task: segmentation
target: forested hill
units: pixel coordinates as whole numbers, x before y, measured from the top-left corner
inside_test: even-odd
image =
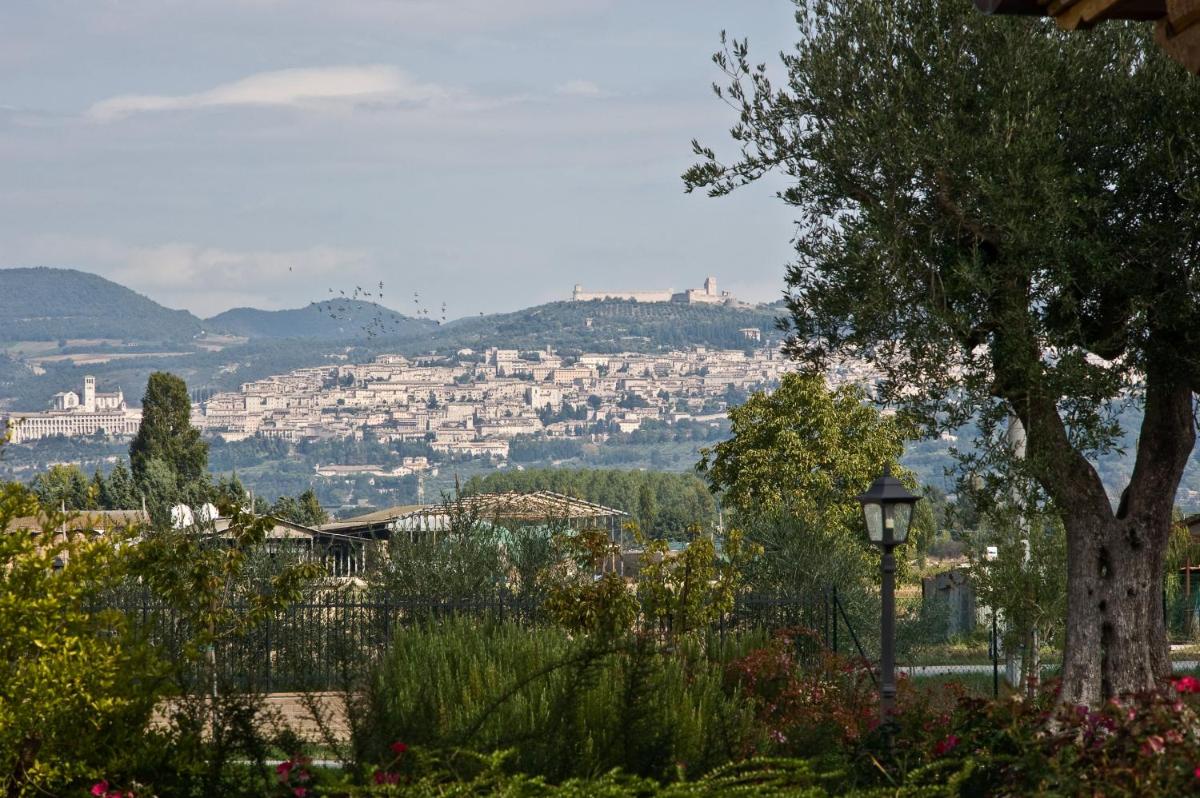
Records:
[[[70,269],[38,267],[0,269],[0,341],[55,341],[63,339],[111,339],[116,341],[163,342],[190,340],[202,330],[202,321],[187,311],[169,309],[140,294],[97,275]]]
[[[254,338],[314,338],[326,340],[356,340],[381,336],[404,338],[416,336],[426,337],[437,327],[434,322],[414,319],[372,302],[340,298],[321,302],[314,302],[303,308],[271,311],[248,308],[235,308],[206,320],[206,325],[213,331]]]
[[[698,345],[720,348],[742,348],[749,342],[741,330],[745,328],[758,329],[764,340],[775,330],[774,318],[782,313],[781,309],[767,306],[733,307],[675,303],[641,303],[619,300],[595,300],[586,302],[563,301],[546,304],[510,313],[495,314],[457,320],[440,328],[435,337],[437,348],[444,351],[463,347],[480,348],[490,346],[523,349],[555,348],[597,352],[681,348]]]
[[[85,373],[94,376],[104,385],[120,385],[133,402],[152,371],[167,370],[184,378],[191,389],[205,393],[235,389],[242,383],[339,358],[367,362],[378,355],[396,353],[410,356],[491,347],[529,351],[551,348],[564,354],[587,352],[662,351],[700,346],[718,349],[741,349],[750,346],[779,346],[775,318],[785,312],[780,306],[719,306],[621,301],[555,302],[512,312],[475,316],[442,324],[403,315],[367,301],[338,297],[293,310],[267,311],[243,307],[203,320],[185,311],[170,310],[133,291],[95,275],[69,269],[23,268],[0,270],[0,358],[0,404],[0,408],[41,408],[52,394],[77,386]]]
[[[412,318],[372,302],[340,296],[313,302],[302,308],[273,311],[239,307],[203,320],[184,310],[171,310],[132,290],[96,275],[71,269],[41,267],[0,269],[0,342],[99,339],[133,344],[190,341],[202,332],[231,334],[259,341],[301,339],[299,346],[311,347],[313,341],[337,345],[360,342],[369,352],[396,351],[410,354],[471,348],[555,349],[603,352],[693,347],[740,348],[750,343],[742,329],[757,329],[765,341],[775,334],[775,317],[784,311],[778,306],[722,306],[606,300],[554,302],[513,312],[468,317],[440,325],[430,320]]]

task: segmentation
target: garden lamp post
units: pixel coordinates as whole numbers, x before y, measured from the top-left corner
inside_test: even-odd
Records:
[[[869,539],[882,550],[881,571],[881,616],[880,703],[881,723],[889,725],[894,708],[896,692],[895,665],[895,577],[896,565],[893,549],[906,541],[912,516],[913,507],[920,498],[906,490],[902,483],[890,474],[890,466],[885,466],[883,475],[874,481],[866,492],[857,497],[863,508]]]

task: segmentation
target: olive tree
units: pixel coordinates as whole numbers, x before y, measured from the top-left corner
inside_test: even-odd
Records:
[[[1035,480],[1066,527],[1068,588],[1062,698],[1095,704],[1105,697],[1152,687],[1170,673],[1161,602],[1161,570],[1174,496],[1194,442],[1193,393],[1200,385],[1200,300],[1196,258],[1200,240],[1197,143],[1200,85],[1154,48],[1149,29],[1113,24],[1083,35],[1065,36],[1044,20],[986,18],[962,0],[796,0],[799,43],[782,56],[783,84],[739,42],[727,43],[714,58],[729,80],[718,92],[739,114],[732,131],[738,153],[730,160],[695,142],[699,162],[684,175],[686,188],[721,196],[772,172],[785,175],[781,198],[797,210],[796,259],[787,269],[789,353],[817,370],[839,355],[863,358],[880,371],[879,398],[903,409],[930,433],[978,420],[984,460],[999,447],[992,431],[1011,413],[1027,430],[1027,459],[1008,466]],[[1093,463],[1117,440],[1116,412],[1126,398],[1143,404],[1134,470],[1118,499],[1108,495]]]

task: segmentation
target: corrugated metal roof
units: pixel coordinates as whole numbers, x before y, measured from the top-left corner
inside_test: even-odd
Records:
[[[53,523],[46,517],[30,516],[11,519],[4,531],[40,531],[54,532],[69,531],[76,532],[83,531],[104,532],[116,529],[124,529],[134,526],[149,526],[151,522],[148,515],[140,510],[90,510],[69,514]]]
[[[596,519],[628,516],[625,511],[550,491],[525,493],[513,492],[468,495],[446,503],[427,505],[401,505],[320,526],[321,531],[336,531],[388,523],[462,515],[473,516],[483,520],[514,521],[534,521]]]

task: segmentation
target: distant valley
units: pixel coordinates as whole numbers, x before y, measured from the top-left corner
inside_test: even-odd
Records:
[[[442,322],[402,314],[362,298],[319,299],[302,308],[273,311],[240,307],[203,320],[186,311],[169,309],[123,286],[88,273],[67,269],[0,269],[0,412],[43,410],[54,393],[77,388],[85,374],[94,375],[103,390],[122,389],[130,405],[138,405],[149,373],[161,369],[183,376],[197,401],[256,380],[312,366],[369,362],[379,354],[394,353],[411,357],[496,347],[531,352],[552,349],[561,354],[671,351],[699,347],[726,349],[777,347],[781,339],[774,320],[784,312],[780,306],[732,306],[600,299],[554,302],[513,312],[484,315]],[[650,444],[633,436],[620,444],[568,459],[572,465],[689,470],[700,442],[692,439]],[[13,475],[40,462],[75,459],[100,466],[124,450],[120,444],[62,444],[6,453],[0,469]],[[274,485],[288,459],[245,455],[245,444],[216,446],[214,466],[239,469],[249,480]],[[911,444],[905,461],[926,481],[951,489],[942,472],[952,464],[946,440]],[[1128,478],[1132,465],[1131,451],[1141,411],[1131,407],[1121,415],[1126,431],[1124,451],[1105,457],[1098,466],[1111,493]],[[1178,499],[1183,507],[1200,507],[1200,461],[1194,454]],[[431,492],[453,486],[454,477],[482,473],[480,464],[464,463],[445,471],[443,480],[430,486]],[[298,471],[278,487],[282,493],[312,480]],[[551,459],[529,463],[550,465]]]
[[[555,302],[514,312],[476,316],[444,323],[406,315],[370,301],[341,295],[316,300],[303,308],[280,310],[237,308],[204,320],[186,311],[169,309],[119,284],[80,270],[43,268],[0,269],[0,409],[43,409],[48,396],[78,384],[85,370],[106,385],[124,388],[130,403],[137,405],[148,374],[165,369],[181,375],[196,395],[231,389],[251,380],[333,360],[365,361],[380,353],[423,354],[492,347],[583,352],[652,351],[698,346],[738,348],[750,343],[745,330],[754,330],[767,343],[775,336],[774,321],[780,310],[774,307],[735,307],[605,300]]]

